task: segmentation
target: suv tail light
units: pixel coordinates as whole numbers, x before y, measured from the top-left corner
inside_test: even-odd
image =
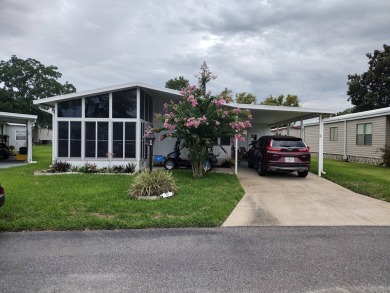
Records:
[[[267,145],[267,151],[281,151],[281,148],[279,148],[273,147],[269,145],[268,147]]]
[[[309,152],[310,148],[309,146],[305,146],[307,147],[305,148],[298,149],[299,152]]]

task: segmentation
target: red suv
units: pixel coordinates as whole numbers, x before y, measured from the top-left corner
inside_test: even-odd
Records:
[[[1,185],[0,183],[0,207],[4,204],[5,200],[5,194],[4,189]]]
[[[252,168],[256,167],[260,176],[265,176],[268,171],[297,171],[300,178],[301,177],[307,177],[310,167],[310,160],[311,158],[309,148],[301,138],[289,136],[262,136],[255,142],[251,144],[253,146],[249,149],[248,158],[248,167]]]

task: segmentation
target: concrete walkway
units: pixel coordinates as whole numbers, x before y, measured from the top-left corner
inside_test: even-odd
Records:
[[[355,193],[327,180],[310,173],[307,178],[299,178],[295,172],[290,174],[271,174],[265,177],[259,176],[255,170],[242,167],[238,171],[238,178],[245,191],[245,195],[222,226],[343,226],[347,225],[368,226],[390,226],[390,203],[378,200]]]

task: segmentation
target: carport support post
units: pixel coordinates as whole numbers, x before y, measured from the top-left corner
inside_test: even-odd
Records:
[[[33,121],[29,120],[28,119],[27,126],[27,160],[30,164],[32,161],[32,133]]]
[[[238,171],[238,139],[239,138],[235,137],[235,170],[234,174],[237,175]]]
[[[318,176],[321,177],[323,172],[323,133],[324,129],[323,124],[323,118],[321,113],[319,116],[319,140],[318,159]]]

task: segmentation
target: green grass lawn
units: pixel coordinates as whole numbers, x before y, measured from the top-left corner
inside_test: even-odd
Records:
[[[323,177],[338,184],[355,192],[386,201],[390,203],[390,168],[368,164],[356,163],[332,160],[324,159],[324,170],[326,173]],[[311,171],[313,173],[318,174],[318,158],[312,158]]]
[[[191,170],[175,170],[174,174],[179,190],[173,198],[152,201],[136,200],[128,197],[127,193],[134,176],[83,174],[43,176],[33,176],[34,171],[45,169],[50,165],[51,146],[34,146],[33,153],[33,159],[39,163],[5,169],[0,169],[0,181],[6,190],[6,203],[0,210],[0,231],[43,230],[107,229],[172,227],[213,227],[221,225],[242,197],[244,192],[236,176],[230,174],[208,173],[202,179],[193,180]]]

